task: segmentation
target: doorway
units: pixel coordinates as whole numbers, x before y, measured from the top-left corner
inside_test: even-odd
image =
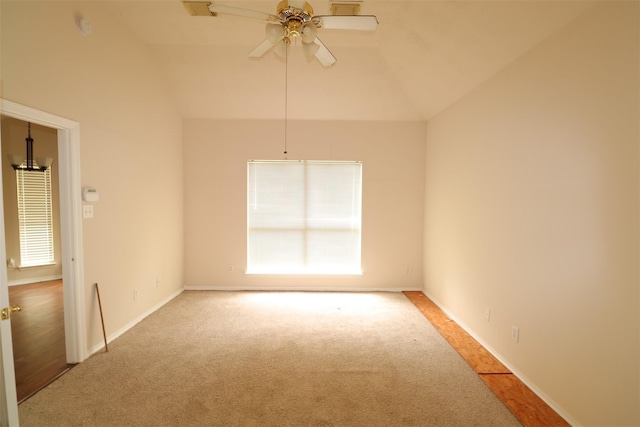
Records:
[[[9,303],[23,309],[12,317],[11,326],[18,403],[22,402],[69,369],[66,359],[60,230],[59,177],[57,130],[4,116],[1,119],[1,139],[5,250],[7,261],[7,275],[9,286]],[[14,171],[11,165],[26,162],[25,154],[33,156],[33,161],[39,163],[41,158],[51,158],[51,163],[46,171]],[[32,154],[25,153],[31,148]]]
[[[0,98],[0,116],[5,116],[56,129],[58,138],[58,150],[60,189],[60,216],[64,311],[65,341],[67,363],[79,363],[86,359],[88,354],[86,332],[85,295],[82,241],[82,214],[80,167],[80,127],[77,122]],[[0,425],[18,425],[17,401],[13,363],[13,352],[10,338],[11,334],[7,329],[11,322],[0,322],[1,363],[0,382]],[[0,297],[3,308],[8,302],[8,286],[6,264],[0,264]],[[4,224],[4,217],[0,226],[0,249],[5,247]]]

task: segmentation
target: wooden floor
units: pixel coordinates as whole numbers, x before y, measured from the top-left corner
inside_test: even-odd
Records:
[[[9,300],[11,305],[19,305],[23,311],[12,313],[11,317],[12,329],[12,335],[18,402],[22,402],[53,381],[69,369],[73,365],[67,365],[66,358],[64,327],[63,293],[62,280],[57,280],[9,287]]]
[[[446,316],[442,310],[420,291],[407,291],[403,293],[424,315],[463,358],[493,392],[512,412],[525,427],[553,427],[568,426],[570,425],[551,408],[480,344],[457,324]]]

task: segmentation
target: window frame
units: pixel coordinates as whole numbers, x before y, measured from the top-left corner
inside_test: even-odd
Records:
[[[249,160],[247,164],[247,265],[246,274],[275,275],[362,275],[362,172],[363,166],[361,161],[305,160]],[[304,259],[294,261],[284,268],[282,259],[269,268],[252,260],[252,236],[255,240],[255,230],[260,229],[264,231],[264,227],[254,227],[251,210],[256,206],[256,192],[257,184],[252,182],[252,166],[258,164],[284,164],[293,166],[302,165],[304,170],[303,182],[299,185],[303,188],[304,217],[291,221],[303,224],[299,227],[285,225],[271,229],[275,232],[286,230],[291,233],[301,233],[302,247],[297,254]],[[328,166],[349,166],[355,177],[350,189],[342,195],[348,195],[350,202],[344,204],[345,207],[350,203],[352,212],[348,215],[338,218],[338,222],[343,221],[342,228],[333,226],[329,227],[318,226],[318,217],[309,216],[310,210],[307,205],[310,199],[322,198],[322,194],[334,196],[334,193],[327,193],[328,189],[322,189],[325,193],[311,195],[310,191],[314,191],[308,181],[309,168]],[[323,240],[330,232],[348,240],[346,262],[323,264],[322,255],[309,255],[315,245],[322,244]],[[307,241],[308,233],[326,234],[311,243]],[[336,243],[328,243],[325,239],[324,243],[335,249],[344,249],[343,245],[336,248]],[[336,218],[322,218],[319,222],[336,220]],[[324,253],[326,258],[328,252],[325,247]],[[350,225],[344,227],[344,221]]]

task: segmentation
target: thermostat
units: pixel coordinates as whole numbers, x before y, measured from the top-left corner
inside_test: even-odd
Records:
[[[87,187],[83,189],[82,196],[84,201],[89,202],[97,202],[99,199],[99,195],[98,191],[94,188],[90,187]]]

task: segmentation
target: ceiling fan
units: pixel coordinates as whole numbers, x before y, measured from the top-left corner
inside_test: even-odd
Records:
[[[304,0],[283,0],[278,4],[275,15],[260,11],[252,10],[217,4],[207,1],[195,1],[183,0],[184,5],[191,15],[200,16],[215,16],[223,14],[247,17],[266,21],[266,39],[249,53],[249,57],[258,58],[273,48],[278,56],[286,56],[286,48],[295,38],[299,37],[308,56],[315,56],[323,66],[331,66],[336,62],[336,58],[332,54],[316,35],[318,29],[360,30],[371,31],[376,30],[378,23],[376,16],[351,14],[347,15],[314,15],[312,6]],[[355,7],[351,10],[356,12],[359,10]],[[359,4],[351,4],[359,8]]]

